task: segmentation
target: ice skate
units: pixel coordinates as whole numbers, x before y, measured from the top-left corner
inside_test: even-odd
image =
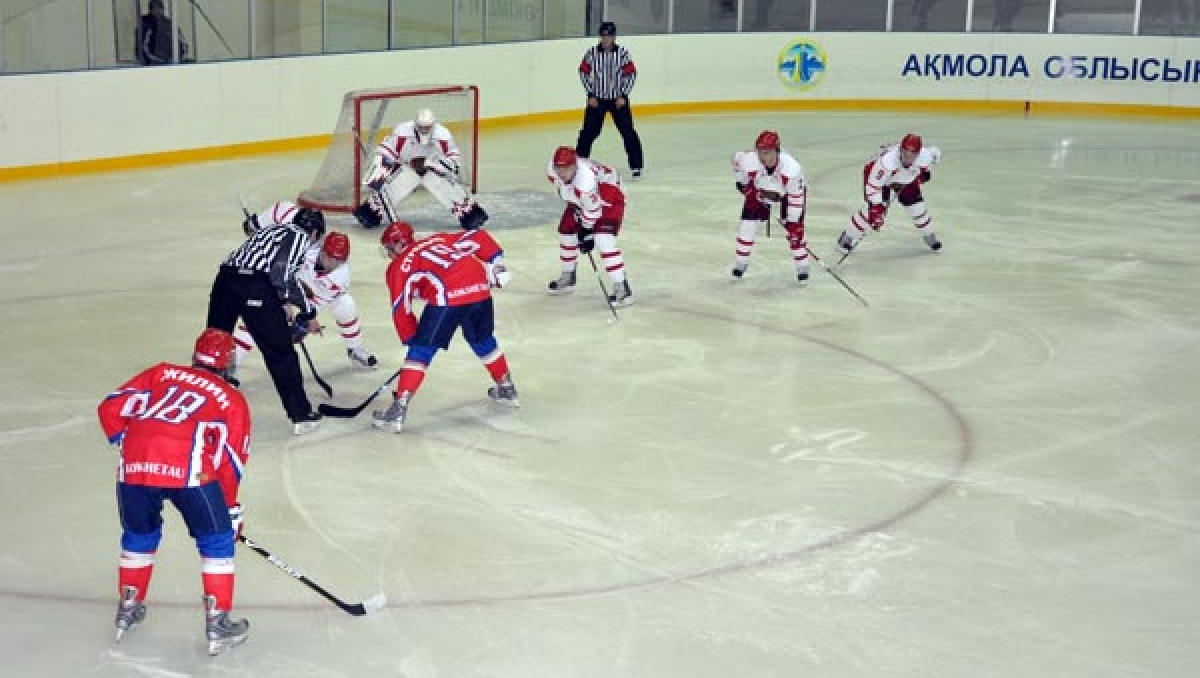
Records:
[[[576,284],[576,275],[575,271],[564,271],[558,279],[549,282],[548,287],[550,295],[564,295],[573,292]]]
[[[395,433],[402,432],[406,415],[407,407],[407,400],[402,398],[397,397],[386,411],[374,411],[372,415],[373,420],[372,424],[374,428]]]
[[[843,231],[837,242],[837,246],[842,254],[847,254],[854,249],[855,245],[849,234]]]
[[[293,426],[293,435],[300,436],[315,431],[319,428],[322,415],[316,411],[312,411],[307,414],[295,419],[291,419]]]
[[[806,269],[802,271],[797,271],[796,277],[798,282],[802,285],[807,285],[809,278],[809,273]]]
[[[505,375],[500,382],[488,389],[488,395],[495,403],[506,405],[513,407],[519,407],[519,403],[517,395],[517,390],[510,376]]]
[[[934,232],[930,232],[923,235],[923,239],[926,245],[930,247],[930,249],[936,252],[942,248],[942,244]]]
[[[634,298],[631,291],[628,281],[626,280],[614,284],[613,293],[609,295],[609,300],[613,305],[623,307],[631,306],[634,302]]]
[[[229,612],[216,609],[216,596],[206,595],[204,599],[206,618],[206,635],[208,643],[208,652],[210,656],[216,656],[229,649],[241,644],[247,639],[250,625],[247,619],[234,619],[229,616]]]
[[[378,360],[371,352],[362,346],[354,348],[347,348],[347,356],[352,364],[359,367],[373,369],[378,366]]]
[[[731,271],[732,276],[738,279],[742,278],[748,268],[749,264],[737,264],[735,263]]]
[[[631,175],[632,181],[639,181],[642,177],[642,168],[635,168],[631,170]]]
[[[120,642],[127,631],[143,622],[146,615],[146,605],[137,600],[140,591],[135,587],[123,585],[114,622],[116,628],[115,637],[116,642]]]

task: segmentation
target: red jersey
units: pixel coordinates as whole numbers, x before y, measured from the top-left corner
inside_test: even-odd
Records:
[[[242,394],[217,375],[202,369],[160,363],[136,375],[104,399],[98,407],[99,421],[109,442],[120,445],[119,480],[128,484],[162,487],[196,487],[218,480],[228,505],[235,503],[243,467],[247,460],[251,424],[249,408]]]
[[[392,306],[393,321],[400,340],[407,341],[416,331],[417,321],[413,309],[414,302],[419,299],[436,306],[456,306],[465,305],[490,298],[490,280],[485,262],[490,262],[502,255],[502,249],[486,231],[476,230],[460,233],[436,233],[403,249],[389,264],[386,275]]]

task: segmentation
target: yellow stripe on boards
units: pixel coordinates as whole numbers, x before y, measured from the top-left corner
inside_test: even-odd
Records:
[[[664,115],[775,111],[902,112],[940,114],[993,115],[1003,114],[1076,117],[1085,116],[1164,118],[1183,120],[1200,120],[1200,108],[1118,103],[1002,100],[998,101],[960,100],[860,99],[774,99],[770,100],[751,100],[634,104],[637,118]],[[39,179],[236,159],[263,155],[324,149],[330,141],[330,134],[319,135],[182,150],[49,164],[0,168],[0,182]],[[579,122],[581,108],[481,119],[480,130],[487,131]]]

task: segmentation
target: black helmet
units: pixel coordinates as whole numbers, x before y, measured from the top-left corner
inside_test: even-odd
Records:
[[[300,208],[294,218],[293,223],[301,229],[307,232],[313,241],[319,240],[325,234],[325,219],[323,214],[320,210],[309,208]]]
[[[616,36],[617,30],[614,22],[606,21],[599,26],[598,35],[603,36]]]

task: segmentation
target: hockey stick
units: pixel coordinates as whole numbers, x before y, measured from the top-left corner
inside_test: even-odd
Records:
[[[397,370],[380,386],[372,393],[360,405],[350,408],[345,408],[323,403],[318,405],[319,412],[323,415],[338,418],[354,418],[367,408],[374,399],[395,380],[396,380],[402,371]]]
[[[313,377],[328,397],[333,397],[333,389],[319,374],[316,369],[305,343],[301,341],[298,343]]]
[[[831,276],[844,288],[853,296],[866,307],[869,307],[869,303],[858,293],[837,273],[828,266],[824,262],[818,255],[805,245],[806,252]]]
[[[362,616],[383,609],[386,605],[386,596],[382,592],[361,603],[348,603],[333,595],[311,579],[244,535],[239,535],[238,540],[271,563],[308,587],[344,611],[355,616]]]
[[[613,323],[619,322],[619,316],[601,277],[598,268],[591,251],[589,250],[587,255],[593,269],[596,274],[596,278],[602,292],[603,297],[613,317]]]

